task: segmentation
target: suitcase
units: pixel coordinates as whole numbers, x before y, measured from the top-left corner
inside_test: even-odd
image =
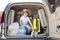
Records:
[[[40,20],[40,18],[33,18],[33,27],[39,34],[41,31]]]

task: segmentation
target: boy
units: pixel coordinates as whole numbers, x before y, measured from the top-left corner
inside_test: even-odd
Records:
[[[25,28],[28,31],[25,32],[30,33],[30,31],[32,31],[31,35],[33,37],[34,28],[33,30],[32,24],[30,20],[29,17],[28,17],[29,13],[27,9],[23,9],[21,18],[20,18],[20,25],[21,25],[21,27]],[[28,23],[30,23],[28,24]],[[30,26],[29,25],[30,24]],[[30,27],[31,26],[31,27]],[[31,30],[32,29],[32,30]]]

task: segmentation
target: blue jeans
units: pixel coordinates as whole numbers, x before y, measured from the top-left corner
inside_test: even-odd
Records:
[[[27,33],[30,33],[31,29],[32,28],[28,25],[21,25],[19,29],[18,34],[22,34],[20,35],[24,34],[23,35]],[[24,30],[24,32],[19,31],[21,30]]]
[[[24,25],[23,27],[25,27],[26,31],[26,33],[30,33],[31,29],[32,28],[28,25]]]

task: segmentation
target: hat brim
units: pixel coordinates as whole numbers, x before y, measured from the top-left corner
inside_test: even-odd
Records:
[[[22,11],[21,13],[23,16],[24,12],[27,12],[28,15],[30,15],[29,11]]]

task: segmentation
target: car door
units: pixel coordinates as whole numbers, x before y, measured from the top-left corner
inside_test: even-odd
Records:
[[[50,29],[49,27],[50,31],[50,35],[51,37],[60,38],[60,12],[57,8],[56,11],[52,14],[51,14],[49,18],[50,18],[49,25]]]

